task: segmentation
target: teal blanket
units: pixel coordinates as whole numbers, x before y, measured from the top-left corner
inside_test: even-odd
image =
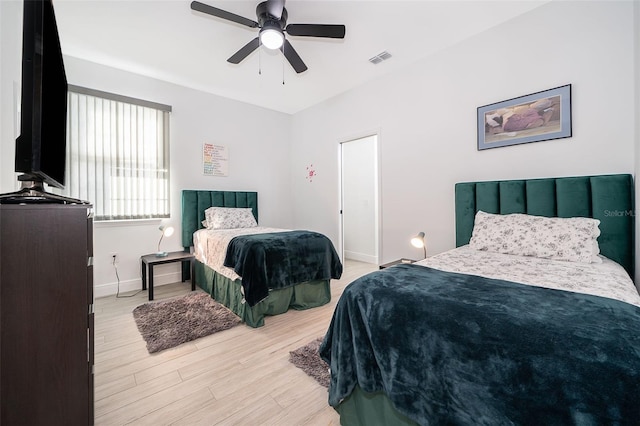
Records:
[[[320,233],[308,231],[289,231],[285,232],[246,235],[234,237],[229,243],[225,259],[224,265],[232,268],[241,278],[245,299],[249,306],[253,306],[268,296],[269,289],[279,289],[310,281],[336,279],[340,278],[342,271],[342,265],[333,245],[327,237]]]
[[[348,285],[337,305],[329,328],[320,349],[321,357],[331,365],[329,403],[335,407],[358,385],[367,393],[384,392],[398,411],[421,425],[640,425],[640,308],[616,300],[436,270],[416,265],[399,265],[366,275]]]

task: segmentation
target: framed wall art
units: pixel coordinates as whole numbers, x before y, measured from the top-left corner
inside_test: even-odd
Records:
[[[478,150],[482,150],[519,144],[571,137],[572,133],[571,120],[571,84],[499,102],[479,107],[477,111]]]

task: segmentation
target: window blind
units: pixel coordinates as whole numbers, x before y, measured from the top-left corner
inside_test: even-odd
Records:
[[[66,183],[61,194],[89,201],[94,205],[94,220],[120,220],[170,217],[169,146],[169,120],[171,107],[163,105],[93,90],[70,86],[68,95]]]

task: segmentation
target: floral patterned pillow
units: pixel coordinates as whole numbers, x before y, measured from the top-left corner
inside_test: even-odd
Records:
[[[478,211],[476,215],[471,239],[469,245],[472,249],[501,253],[586,263],[601,263],[597,238],[600,234],[599,226],[600,220],[580,217],[568,218],[553,218],[520,214],[499,215]]]
[[[208,229],[230,229],[256,227],[257,223],[253,214],[251,208],[237,208],[211,207],[205,210],[205,221]]]

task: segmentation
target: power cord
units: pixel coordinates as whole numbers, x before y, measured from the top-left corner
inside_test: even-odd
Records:
[[[116,298],[127,298],[135,296],[143,290],[136,291],[138,292],[128,295],[120,296],[119,291],[120,280],[117,267],[116,260],[116,255],[112,255],[112,264],[114,267],[115,273],[117,280],[117,289]]]

